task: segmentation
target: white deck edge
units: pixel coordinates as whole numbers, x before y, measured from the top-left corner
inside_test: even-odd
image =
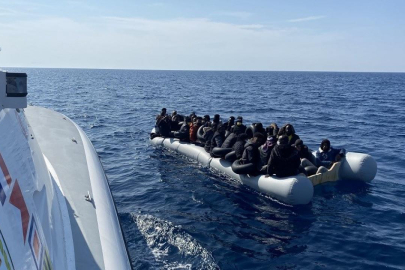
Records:
[[[60,206],[60,210],[63,224],[64,240],[66,256],[67,269],[76,270],[75,260],[75,256],[72,232],[68,209],[66,204],[66,200],[63,191],[61,187],[60,181],[55,170],[50,162],[47,157],[43,155],[47,168],[49,172],[52,176],[58,188],[54,188],[59,206]]]
[[[96,207],[97,219],[105,269],[131,269],[127,252],[123,238],[123,236],[110,189],[100,161],[96,152],[88,137],[80,127],[75,122],[71,121],[76,127],[80,134],[85,152],[86,159],[88,166],[89,174],[92,190],[92,196]]]

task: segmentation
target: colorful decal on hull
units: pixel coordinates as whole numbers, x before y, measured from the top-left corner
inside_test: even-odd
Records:
[[[40,238],[36,223],[34,218],[32,218],[31,223],[29,237],[29,245],[35,262],[37,270],[41,269],[42,262],[43,250],[44,250],[41,238]]]
[[[40,234],[35,220],[30,214],[25,201],[21,188],[17,179],[16,178],[10,194],[11,185],[13,181],[2,155],[0,153],[0,168],[2,172],[0,175],[0,200],[3,206],[6,202],[6,198],[10,196],[9,203],[14,206],[20,211],[21,217],[21,222],[24,244],[26,243],[28,227],[30,226],[28,241],[35,264],[37,270],[52,270],[52,262],[49,256],[49,253],[46,246],[43,241]],[[0,230],[0,270],[14,270],[14,266],[11,259],[8,249]],[[31,216],[31,223],[30,220],[30,216]]]
[[[49,254],[47,248],[45,251],[45,255],[44,257],[42,270],[53,270],[52,265],[51,258],[50,260]]]
[[[0,200],[2,204],[3,206],[4,204],[7,196],[8,190],[9,192],[9,187],[11,184],[12,180],[10,174],[3,158],[1,154],[0,155],[0,167],[3,173],[3,175],[0,175]]]
[[[21,211],[21,220],[22,224],[23,236],[24,244],[26,240],[27,231],[29,223],[30,215],[28,210],[20,187],[17,179],[16,178],[14,186],[12,190],[9,202]]]
[[[2,233],[0,230],[0,270],[14,270],[14,266],[12,261],[6,244]]]

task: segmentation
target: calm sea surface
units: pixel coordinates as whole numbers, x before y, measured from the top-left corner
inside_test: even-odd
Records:
[[[260,72],[130,71],[116,70],[26,69],[9,69],[28,73],[29,80],[29,103],[50,108],[67,115],[83,128],[92,141],[106,170],[117,206],[134,268],[139,269],[405,269],[405,74],[371,73]],[[352,151],[370,153],[378,163],[378,172],[374,181],[368,184],[340,182],[316,187],[312,203],[301,207],[284,206],[236,182],[169,151],[152,147],[148,142],[148,134],[154,124],[154,119],[162,107],[185,114],[195,111],[198,115],[219,113],[224,120],[231,116],[243,116],[247,124],[257,120],[268,126],[271,122],[293,124],[297,133],[311,149],[316,149],[323,138],[329,138],[333,145]]]

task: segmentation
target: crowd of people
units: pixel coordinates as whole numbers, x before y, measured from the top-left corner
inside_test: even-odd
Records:
[[[229,117],[228,121],[222,122],[219,115],[215,114],[212,120],[208,114],[200,117],[193,112],[188,116],[183,116],[174,111],[169,115],[164,107],[156,118],[155,133],[150,135],[152,139],[157,136],[178,138],[182,141],[193,143],[201,146],[214,157],[226,157],[222,154],[218,155],[218,149],[227,149],[232,152],[240,164],[253,164],[252,169],[248,174],[253,175],[265,174],[266,176],[275,175],[279,177],[286,177],[303,173],[307,176],[327,171],[336,162],[340,161],[345,155],[345,149],[334,149],[328,139],[323,140],[314,157],[308,148],[296,133],[294,127],[289,123],[279,128],[275,122],[265,128],[261,123],[255,123],[248,127],[243,124],[243,117]]]

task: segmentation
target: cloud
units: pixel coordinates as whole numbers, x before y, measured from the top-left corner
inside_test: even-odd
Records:
[[[366,68],[372,64],[382,70],[393,65],[393,57],[378,57],[375,50],[364,51],[364,46],[358,46],[353,42],[347,42],[348,38],[347,33],[331,32],[316,32],[307,28],[289,27],[277,28],[266,25],[226,23],[203,18],[179,18],[163,20],[155,20],[136,17],[88,17],[85,21],[69,18],[47,17],[39,19],[27,19],[10,22],[0,22],[0,44],[2,48],[0,62],[1,66],[42,67],[148,69],[231,70],[348,70],[356,61],[356,69]],[[403,60],[395,64],[403,69]],[[405,55],[402,51],[393,51],[399,55]],[[359,37],[352,36],[351,41]]]
[[[218,12],[214,15],[225,16],[232,17],[240,19],[245,20],[251,17],[254,14],[247,12]]]
[[[247,25],[241,25],[238,27],[245,29],[264,29],[265,27],[264,25],[260,24],[251,24]]]
[[[299,22],[310,21],[322,19],[327,17],[325,16],[321,15],[323,16],[312,16],[301,18],[288,20],[288,22],[295,23],[295,22]]]
[[[3,7],[4,3],[0,2],[0,21],[5,20],[12,19],[17,20],[20,18],[29,19],[41,17],[41,15],[37,13],[38,10],[42,10],[48,7],[48,6],[41,4],[31,3],[18,1],[14,2],[15,1],[8,3],[7,2],[7,7]]]
[[[16,11],[18,10],[8,8],[4,8],[0,7],[0,15],[1,17],[6,16],[17,16],[22,14],[23,13]]]
[[[76,9],[79,9],[80,11],[87,10],[87,12],[92,12],[101,10],[97,7],[97,6],[89,4],[83,1],[71,0],[65,2],[69,5],[66,5]]]
[[[1,65],[6,66],[76,67],[115,68],[146,69],[253,69],[258,60],[264,64],[268,59],[269,51],[273,52],[285,50],[279,46],[284,43],[283,39],[294,33],[296,29],[274,29],[261,25],[237,24],[218,22],[203,18],[188,19],[182,18],[167,20],[155,20],[140,18],[113,17],[89,18],[85,21],[79,21],[67,18],[54,18],[4,23],[0,26],[0,39],[3,50]]]

